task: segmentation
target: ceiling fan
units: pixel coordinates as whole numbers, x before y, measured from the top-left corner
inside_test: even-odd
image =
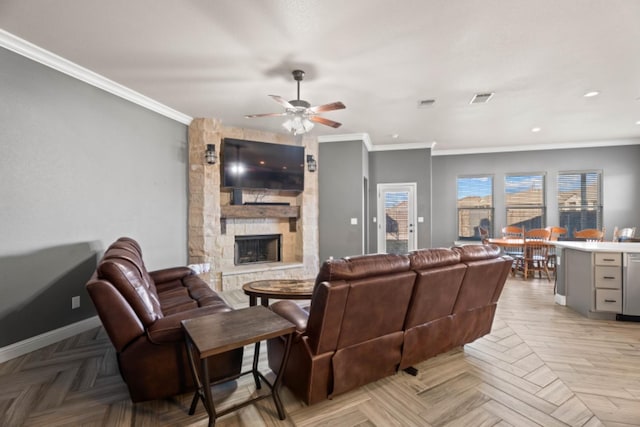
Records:
[[[309,131],[313,128],[314,123],[318,123],[335,128],[341,127],[341,123],[322,117],[318,114],[325,112],[347,108],[342,102],[336,102],[312,107],[309,102],[300,99],[300,83],[303,79],[305,72],[301,70],[295,70],[292,72],[294,80],[297,82],[297,99],[288,101],[277,95],[268,95],[280,104],[285,107],[285,111],[281,113],[271,113],[248,115],[244,116],[247,118],[270,117],[286,116],[290,117],[283,123],[283,127],[295,135],[302,134]]]

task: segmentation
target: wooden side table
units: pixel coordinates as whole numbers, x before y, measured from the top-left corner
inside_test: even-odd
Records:
[[[250,306],[256,305],[258,296],[261,300],[261,305],[267,307],[269,298],[280,299],[289,299],[296,300],[311,299],[315,283],[315,279],[272,279],[270,280],[260,280],[251,282],[244,284],[242,288],[245,294],[250,297]]]
[[[295,327],[292,323],[262,306],[252,307],[195,318],[181,321],[185,332],[187,349],[192,373],[197,388],[188,415],[194,415],[198,400],[202,400],[209,417],[209,426],[214,426],[217,418],[272,395],[280,419],[284,420],[286,416],[279,395],[282,378],[289,355],[291,340]],[[234,349],[253,343],[256,345],[251,370],[240,373],[240,377],[252,373],[257,389],[261,388],[260,379],[269,386],[271,393],[260,395],[219,412],[215,410],[211,392],[212,385],[236,379],[237,376],[221,379],[211,385],[207,358]],[[279,371],[272,385],[258,369],[259,349],[260,341],[273,338],[286,335],[286,346]]]

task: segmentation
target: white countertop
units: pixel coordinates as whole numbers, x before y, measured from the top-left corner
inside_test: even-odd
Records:
[[[567,248],[588,252],[613,252],[636,253],[640,253],[640,243],[636,242],[631,243],[619,242],[587,242],[565,241],[554,241],[553,244],[558,247]]]

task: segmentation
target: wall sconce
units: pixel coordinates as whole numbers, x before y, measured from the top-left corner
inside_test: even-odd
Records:
[[[316,161],[313,156],[314,155],[307,155],[306,158],[307,165],[309,173],[310,172],[315,172],[317,169],[317,165]]]
[[[215,145],[213,144],[208,144],[206,145],[205,158],[207,163],[210,164],[215,164],[217,160],[217,156],[215,150]]]

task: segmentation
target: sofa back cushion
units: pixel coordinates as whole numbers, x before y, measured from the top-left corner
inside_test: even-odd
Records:
[[[315,354],[331,351],[393,332],[402,330],[403,323],[415,279],[415,273],[411,271],[408,257],[404,255],[382,254],[375,254],[325,261],[317,277],[311,304],[307,329],[310,345]]]
[[[497,245],[474,245],[458,246],[451,249],[456,252],[460,255],[460,261],[463,262],[491,259],[496,258],[500,256],[501,250]]]
[[[460,262],[460,253],[447,248],[436,248],[432,249],[424,249],[411,252],[409,256],[411,267],[417,274],[413,295],[404,326],[405,330],[436,320],[451,314],[458,295],[467,266]]]
[[[494,245],[470,245],[462,247],[455,247],[454,250],[460,253],[461,261],[465,263],[467,268],[454,309],[455,313],[489,305],[497,302],[512,263],[510,258],[500,256],[500,249]]]
[[[349,291],[343,317],[341,330],[337,345],[337,349],[344,348],[390,334],[395,332],[402,331],[416,276],[414,271],[405,271],[354,280],[350,282]]]
[[[316,284],[326,281],[329,282],[339,280],[343,280],[347,281],[397,272],[408,271],[410,266],[409,259],[406,255],[386,254],[373,254],[371,255],[362,255],[328,260],[324,262],[316,278]]]
[[[145,328],[152,324],[159,318],[163,317],[155,286],[139,257],[127,249],[116,247],[108,248],[97,268],[98,278],[110,282],[117,289],[139,317]]]

